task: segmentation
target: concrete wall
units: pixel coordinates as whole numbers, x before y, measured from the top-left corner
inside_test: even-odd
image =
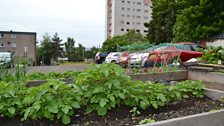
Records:
[[[217,40],[216,40],[212,42],[208,42],[207,41],[206,46],[215,46],[213,47],[223,46],[224,48],[224,39],[219,39]]]

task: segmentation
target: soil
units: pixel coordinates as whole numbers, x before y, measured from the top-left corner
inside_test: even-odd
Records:
[[[107,115],[103,117],[99,116],[98,117],[96,113],[93,113],[89,115],[84,115],[84,109],[81,109],[74,111],[75,115],[71,118],[72,120],[71,126],[81,126],[85,125],[94,126],[122,126],[137,125],[141,120],[149,118],[159,121],[174,118],[190,115],[206,112],[210,111],[224,108],[224,103],[219,101],[214,101],[206,97],[204,98],[193,98],[180,101],[173,102],[168,104],[167,105],[156,110],[150,107],[145,110],[137,110],[141,113],[140,114],[135,116],[136,117],[132,117],[132,113],[130,113],[131,107],[124,106],[120,106],[115,109],[110,110]],[[61,120],[59,120],[51,121],[46,119],[38,120],[28,120],[21,122],[19,116],[12,118],[0,117],[0,126],[62,126]]]

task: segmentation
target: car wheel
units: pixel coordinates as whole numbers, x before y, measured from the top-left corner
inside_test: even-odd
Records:
[[[113,60],[112,62],[111,60],[111,63],[115,63],[117,62]]]

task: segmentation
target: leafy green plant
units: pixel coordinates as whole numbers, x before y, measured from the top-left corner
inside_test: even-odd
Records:
[[[154,119],[149,118],[147,119],[141,120],[139,123],[140,125],[144,124],[148,124],[156,122]]]
[[[96,111],[98,115],[102,116],[106,114],[108,110],[110,110],[121,103],[123,101],[129,96],[129,91],[127,90],[131,83],[130,77],[124,74],[125,71],[119,66],[115,64],[103,64],[101,65],[96,65],[92,67],[92,69],[87,70],[84,72],[80,73],[76,79],[76,83],[80,86],[83,94],[83,104],[88,107],[87,108],[86,112],[87,114],[93,112],[91,111]]]
[[[62,119],[63,124],[67,124],[71,122],[70,117],[73,113],[73,109],[77,109],[80,108],[80,104],[81,98],[78,92],[79,92],[78,88],[75,88],[75,86],[67,85],[62,82],[54,80],[51,81],[43,85],[37,87],[33,87],[27,90],[26,95],[27,96],[23,99],[23,103],[24,109],[22,112],[23,116],[23,120],[30,118],[35,119],[39,119],[44,117],[51,120],[55,119],[56,116],[57,118],[58,119]]]
[[[24,96],[24,92],[26,89],[26,87],[22,84],[15,84],[3,82],[0,82],[0,114],[4,116],[8,116],[11,117],[17,115],[22,108],[22,100]]]
[[[132,113],[132,117],[136,117],[135,116],[140,114],[140,111],[137,110],[137,107],[133,107],[133,108],[131,111],[130,109],[130,113]]]
[[[68,78],[76,78],[80,72],[74,71],[67,71],[63,73],[53,72],[46,73],[36,72],[29,74],[26,76],[27,80],[42,80],[53,79]]]
[[[211,47],[213,46],[209,47],[208,48],[203,50],[199,49],[197,50],[203,52],[203,56],[200,58],[198,59],[205,60],[207,63],[216,64],[218,63],[218,60],[224,61],[224,51],[223,47],[219,46],[220,47]]]

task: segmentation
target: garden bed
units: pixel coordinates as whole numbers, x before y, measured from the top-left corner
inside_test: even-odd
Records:
[[[125,74],[124,73],[125,70],[113,64],[104,64],[106,65],[95,66],[91,69],[85,71],[78,74],[71,72],[64,74],[53,73],[45,75],[37,74],[26,76],[28,79],[16,83],[11,81],[5,82],[4,81],[0,82],[0,119],[1,125],[14,125],[16,124],[24,126],[33,125],[64,125],[62,124],[77,125],[137,125],[141,120],[148,121],[157,121],[206,112],[223,108],[223,103],[219,101],[215,101],[223,97],[223,92],[218,92],[211,90],[205,90],[204,84],[200,81],[180,81],[187,79],[188,71],[167,72],[155,74],[154,82],[149,82],[135,81]],[[37,79],[42,80],[47,80],[47,82],[32,81],[36,83],[27,87],[27,81]],[[170,85],[165,85],[160,82],[163,81],[174,81],[177,83]],[[71,76],[76,81],[68,80],[70,84],[65,84],[66,79],[59,79],[62,78],[70,78]],[[180,76],[183,78],[179,80],[174,77]],[[173,80],[166,80],[163,78],[170,78]],[[21,123],[21,117],[23,121]],[[209,97],[207,98],[205,94]]]
[[[150,73],[145,73],[133,74],[129,74],[129,76],[130,76],[132,80],[148,81],[156,82],[165,81],[179,81],[186,80],[188,77],[188,71],[180,70],[179,71],[171,72],[166,72]]]
[[[72,117],[72,121],[70,125],[77,126],[87,125],[96,126],[111,126],[138,125],[141,120],[149,118],[156,120],[154,121],[158,121],[165,120],[180,117],[197,114],[200,113],[212,111],[223,108],[224,106],[222,102],[218,101],[214,101],[206,97],[202,98],[193,98],[186,100],[173,102],[168,104],[165,106],[158,109],[157,110],[150,107],[145,110],[139,110],[140,114],[140,115],[137,114],[133,119],[132,114],[131,112],[130,114],[131,107],[125,106],[121,106],[109,111],[107,115],[103,117],[99,116],[95,113],[93,113],[89,115],[84,115],[84,109],[80,109],[76,110],[75,111],[76,114]],[[7,118],[1,117],[0,120],[0,125],[3,126],[36,126],[46,126],[48,125],[59,126],[63,125],[60,120],[50,121],[46,119],[38,120],[29,120],[22,122],[20,121],[20,117],[16,116],[18,117],[11,118]]]
[[[224,75],[223,73],[213,72],[206,72],[193,70],[189,70],[188,73],[188,79],[193,80],[199,80],[203,81],[207,88],[213,89],[220,90],[224,91]]]

